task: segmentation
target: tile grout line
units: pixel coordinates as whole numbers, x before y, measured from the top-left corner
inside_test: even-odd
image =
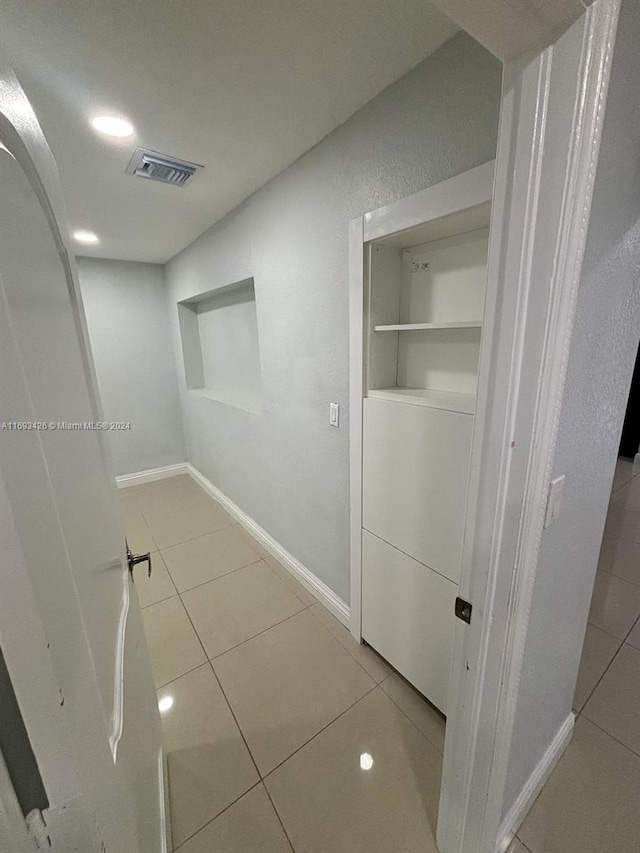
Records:
[[[640,587],[640,582],[631,581],[626,578],[616,574],[610,571],[607,571],[598,567],[596,574],[602,574],[617,578],[617,579],[636,587]],[[636,545],[640,548],[640,543],[634,542],[632,544]],[[626,541],[624,540],[616,540],[619,541]]]
[[[262,782],[262,776],[243,732],[236,717],[235,713],[214,668],[211,660],[210,660],[189,613],[180,595],[178,595],[192,627],[207,659],[204,665],[208,665],[220,690],[242,740],[258,776],[258,782],[242,794],[242,796]],[[197,830],[198,833],[206,826],[218,817],[221,812]],[[239,797],[233,802],[236,802],[241,798]]]
[[[222,691],[225,696],[225,700],[227,698],[224,689],[215,671],[214,662],[229,652],[230,652],[249,642],[259,636],[266,633],[276,627],[283,624],[288,621],[299,615],[303,612],[310,610],[313,605],[308,605],[310,606],[305,607],[283,620],[265,629],[258,634],[245,640],[228,650],[207,661],[211,666]],[[325,726],[313,735],[292,753],[290,754],[292,755],[312,740],[318,734],[330,725],[347,711],[360,701],[366,695],[374,690],[380,686],[372,677],[372,676],[363,669],[368,678],[373,682],[373,686],[364,694],[347,708],[343,711],[339,713],[336,717]],[[334,642],[337,643],[340,648],[347,653],[347,651],[331,633],[320,621],[320,625],[323,629]],[[268,773],[267,776],[283,763],[291,756],[287,756],[287,757]],[[227,702],[235,719],[235,714],[232,708],[229,700],[227,699]],[[257,769],[261,779],[267,778],[262,776],[261,772],[256,765],[256,769]],[[237,725],[241,732],[242,732],[240,725],[236,720]],[[317,623],[319,620],[314,615],[313,617]],[[249,748],[247,743],[248,750]],[[244,740],[244,733],[243,738]],[[195,625],[194,628],[195,631]]]
[[[212,663],[230,652],[266,633],[276,627],[283,624],[306,610],[307,608],[302,607],[301,609],[257,633],[226,650],[207,660]]]
[[[593,688],[588,695],[580,710],[577,713],[577,718],[583,715],[585,707],[590,700],[624,645],[628,645],[632,648],[636,648],[627,642],[628,638],[640,621],[640,613],[623,639],[615,637],[592,623],[588,622],[593,627],[597,628],[608,636],[617,641],[619,645],[611,659],[607,665]]]
[[[587,620],[587,624],[601,631],[608,637],[618,642],[625,643],[627,638],[632,631],[635,627],[637,622],[640,617],[640,613],[635,619],[632,626],[625,634],[624,638],[618,637],[601,627],[600,625],[590,621],[591,620]]]
[[[394,674],[401,677],[397,670],[385,661],[385,664],[391,668],[391,671],[379,682],[372,676],[349,649],[340,642],[315,614],[311,614],[320,622],[327,632],[333,636],[333,637],[371,679],[375,682],[377,687],[380,687],[385,695],[406,718],[412,725],[439,755],[443,756],[443,752],[425,735],[408,715],[386,691],[382,688],[382,684],[388,680]],[[321,606],[325,606],[320,602],[315,602]],[[372,648],[366,644],[365,648]],[[310,610],[315,605],[310,605]],[[372,653],[377,654],[374,649]],[[334,618],[332,614],[329,614]]]
[[[162,556],[162,552],[174,547],[185,544],[207,536],[209,536],[228,528],[233,528],[237,527],[241,528],[241,532],[253,540],[253,538],[249,532],[243,529],[241,525],[232,519],[230,523],[220,528],[170,545],[159,547],[155,541],[150,527],[141,508],[139,511],[152,539],[156,545],[156,549],[153,553],[160,553]],[[267,556],[262,556],[252,545],[248,543],[250,548],[252,548],[259,559],[253,562],[265,561],[265,564],[268,559],[277,559],[272,555],[267,553]],[[210,502],[228,515],[227,511],[216,501],[208,495],[205,495]],[[168,566],[163,557],[163,561],[170,575],[171,579],[175,587],[175,582]],[[211,581],[206,581],[202,583],[181,592],[187,592]],[[229,572],[219,576],[219,577],[223,577],[227,574],[231,574],[233,572],[238,570],[236,569]],[[182,507],[174,512],[178,512],[183,509],[187,509],[190,507]],[[307,605],[302,602],[305,608],[305,609],[314,605]],[[276,575],[279,575],[271,566],[269,566]],[[297,598],[298,596],[292,589],[292,595],[293,593]],[[322,603],[316,599],[313,603]],[[219,578],[213,578],[210,580],[215,580]],[[286,585],[286,581],[282,581],[285,585]],[[182,594],[178,590],[177,594]],[[167,513],[167,515],[174,514],[172,513]],[[240,568],[244,568],[247,566],[242,566]],[[295,580],[297,579],[293,578],[291,579]],[[165,598],[160,600],[166,600]],[[158,601],[153,603],[159,603]],[[152,606],[151,604],[146,606]],[[246,564],[251,565],[253,564]]]
[[[168,548],[183,544],[183,542],[178,542],[171,545],[167,545],[161,548],[157,543],[150,525],[141,506],[136,503],[134,497],[134,503],[139,514],[152,540],[156,546],[156,551],[160,552]],[[167,513],[165,515],[169,516],[190,508],[197,504],[190,504],[186,506],[182,506]],[[195,540],[193,539],[201,538],[212,533],[218,532],[218,530],[214,530],[207,533],[202,534],[183,541],[186,542]],[[228,515],[222,506],[207,495],[207,499],[211,501],[212,504],[220,509]],[[226,527],[234,527],[233,523],[231,522],[218,529],[222,530]],[[126,528],[125,522],[121,514],[122,526]]]
[[[257,557],[258,559],[245,565],[229,571],[224,574],[203,582],[186,590],[180,591],[177,589],[175,581],[171,572],[163,558],[163,562],[168,573],[175,590],[173,594],[140,608],[143,610],[156,604],[176,596],[180,596],[191,591],[221,578],[225,577],[251,565],[255,565],[260,562],[264,562],[264,558]],[[162,551],[154,552],[162,555]]]
[[[179,675],[162,685],[156,687],[156,691],[162,689],[177,680],[183,676],[208,663],[210,664],[224,655],[234,650],[279,625],[280,625],[307,610],[314,605],[305,605],[299,598],[298,600],[302,606],[301,609],[282,620],[264,629],[258,633],[244,640],[212,658],[209,658],[203,643],[186,607],[180,593],[175,594],[150,605],[140,610],[147,610],[154,606],[175,597],[179,598],[185,612],[207,659],[203,662]],[[255,563],[249,565],[255,565]]]
[[[350,656],[360,667],[368,677],[372,679],[376,684],[377,687],[390,676],[395,670],[393,670],[379,682],[369,673],[363,665],[349,649],[344,645],[340,641],[322,621],[321,619],[312,612],[312,608],[317,605],[323,607],[331,617],[335,619],[333,615],[319,600],[308,606],[308,608],[314,618],[324,629]],[[348,631],[340,622],[336,619],[338,625]],[[370,647],[363,644],[365,648],[370,648]]]
[[[328,728],[341,717],[371,693],[381,686],[368,676],[373,682],[373,686],[365,693],[354,702],[337,715],[337,716],[324,726],[310,738],[302,744],[267,773],[264,777],[258,766],[241,727],[238,721],[230,701],[227,696],[222,684],[214,668],[212,659],[208,659],[205,664],[201,664],[188,671],[191,672],[200,667],[208,664],[221,691],[227,705],[238,730],[258,775],[259,781],[245,792],[217,815],[201,827],[187,839],[181,843],[181,847],[191,838],[199,832],[206,826],[211,823],[232,805],[236,802],[243,796],[258,785],[262,783],[264,788],[281,825],[293,853],[295,853],[293,845],[290,839],[281,817],[272,799],[267,787],[264,783],[266,778],[274,772],[293,756],[307,745],[320,734]],[[203,645],[187,610],[187,615],[201,645],[204,651]],[[332,638],[339,645],[341,645],[326,627],[322,625],[321,626]],[[287,621],[305,610],[310,609],[307,607],[295,614],[282,621]],[[260,633],[266,633],[270,628]],[[181,602],[185,610],[186,608],[183,602]],[[169,681],[167,684],[173,683]],[[391,697],[387,697],[391,701]],[[318,622],[317,617],[314,617]],[[344,649],[345,653],[348,650]],[[183,677],[178,675],[178,678]],[[173,681],[178,680],[173,678]],[[281,622],[276,624],[283,624]]]
[[[415,723],[404,710],[384,689],[381,685],[392,676],[391,675],[396,674],[395,671],[378,685],[386,696],[411,724],[416,730],[443,759],[444,755],[440,750]],[[446,725],[446,717],[445,719],[445,727]]]
[[[211,661],[207,661],[224,698],[240,735],[242,739],[256,771],[260,782],[262,782],[263,778],[256,761],[250,748],[244,733],[238,721],[230,701],[216,672]]]
[[[167,682],[161,685],[156,687],[156,692],[163,690],[170,685],[174,683],[181,678],[208,664],[210,662],[207,660],[189,669]]]
[[[583,703],[580,709],[576,714],[576,718],[583,716],[591,722],[590,718],[584,714],[586,707],[619,654],[624,645],[632,645],[627,643],[628,638],[640,620],[640,613],[628,631],[622,639],[615,637],[604,629],[588,620],[587,624],[600,630],[606,635],[619,642],[618,647],[592,689]],[[634,478],[639,474],[632,474],[629,480],[615,488],[612,488],[610,497],[632,483]],[[598,564],[596,575],[600,572],[619,579],[635,586],[639,586],[626,578],[622,578],[612,572],[601,572]],[[619,535],[615,537],[615,544],[625,540]],[[607,535],[606,522],[603,537]]]
[[[583,716],[586,706],[590,700],[606,674],[618,653],[624,643],[622,641],[620,645],[605,668],[601,675],[583,703],[580,709],[576,713],[576,721],[581,716]]]
[[[178,847],[173,850],[178,850],[186,844],[191,839],[200,832],[207,826],[214,821],[229,808],[240,800],[244,796],[259,785],[261,785],[271,805],[288,843],[292,853],[296,853],[281,816],[277,809],[269,791],[264,783],[262,774],[258,766],[234,711],[213,665],[213,659],[209,658],[207,651],[185,604],[182,597],[183,594],[211,582],[212,581],[206,581],[187,590],[182,591],[178,591],[175,580],[162,554],[162,549],[158,547],[157,551],[160,555],[169,576],[176,590],[176,595],[179,599],[182,606],[192,627],[200,645],[205,655],[206,659],[205,664],[200,664],[187,672],[183,673],[175,679],[173,679],[160,687],[156,688],[157,691],[163,689],[176,680],[189,672],[193,672],[201,666],[208,665],[221,692],[239,733],[255,768],[259,781],[245,791],[237,798],[220,812],[213,818],[202,826],[187,838],[182,841]],[[286,619],[274,624],[260,633],[264,633],[279,624],[283,622],[304,611],[309,609],[312,605],[306,605],[286,584],[278,575],[278,573],[266,562],[266,558],[255,552],[258,560],[240,567],[211,580],[216,580],[238,571],[243,568],[260,563],[264,563],[265,565],[291,593],[301,606],[301,609],[297,611]],[[140,509],[141,516],[148,530],[153,542],[155,543],[155,539],[153,535],[143,511]],[[252,636],[238,646],[254,638]],[[193,537],[193,539],[184,541],[191,541],[200,537]],[[172,595],[162,601],[175,597]],[[176,543],[177,546],[184,543]],[[378,685],[375,683],[373,689]],[[221,654],[232,650],[230,649]],[[234,525],[225,525],[232,527]],[[166,546],[168,548],[174,546]],[[328,629],[324,629],[329,633]],[[211,501],[215,504],[217,502]],[[218,531],[211,531],[214,533]],[[236,646],[231,648],[238,648]],[[221,655],[215,656],[220,657]]]
[[[220,679],[217,674],[210,659],[208,662],[217,683],[226,702],[233,719],[255,768],[260,781],[256,784],[261,784],[270,802],[283,831],[292,852],[295,853],[293,846],[278,810],[277,810],[269,792],[264,784],[263,777],[251,750],[248,742],[237,718],[233,708]]]
[[[190,841],[203,830],[228,810],[247,794],[252,791],[257,787],[263,783],[260,779],[230,803],[222,809],[219,813],[209,820],[193,833],[182,841],[178,846],[173,848],[173,853],[177,851]]]
[[[280,762],[261,778],[264,782],[271,775],[316,738],[325,731],[339,719],[352,709],[360,702],[377,689],[379,689],[379,685],[374,683],[373,687],[369,688],[366,692],[341,712],[333,719],[319,730],[306,741],[298,747],[289,755]]]
[[[281,620],[273,624],[222,652],[210,658],[206,650],[194,623],[182,598],[183,593],[178,592],[175,594],[179,597],[183,607],[187,613],[187,615],[195,633],[201,645],[209,663],[217,659],[263,634],[275,627],[282,624],[303,612],[310,609],[313,605],[305,605],[303,601],[291,590],[291,593],[301,605],[300,609]],[[285,582],[280,579],[275,571],[266,563],[266,559],[262,558],[246,566],[241,567],[238,569],[221,576],[220,578],[225,577],[236,572],[253,565],[257,565],[259,562],[263,562],[278,579],[282,583],[286,586]],[[219,579],[218,577],[185,591],[186,593]],[[171,577],[172,577],[168,568],[167,569]],[[327,628],[324,629],[330,634]],[[171,596],[168,598],[177,597],[175,596]],[[151,607],[154,605],[150,605],[147,607]],[[162,599],[166,601],[167,599]]]
[[[268,789],[263,780],[260,781],[262,785],[281,826],[288,843],[291,849],[292,853],[296,853],[293,844],[285,826],[284,822],[276,806]]]
[[[260,562],[264,562],[264,559],[258,556],[258,559],[217,576],[184,590],[177,590],[176,582],[166,562],[165,565],[173,583],[176,588],[176,594],[181,596],[205,585],[211,583],[235,573],[250,566],[256,565]]]
[[[213,582],[250,566],[255,565],[260,562],[264,562],[271,571],[290,591],[303,605],[305,609],[314,605],[306,605],[293,590],[289,588],[286,581],[282,580],[277,571],[270,566],[267,561],[270,557],[261,557],[258,552],[254,550],[252,545],[247,546],[252,548],[257,557],[256,560],[239,567],[216,577],[215,577],[182,591],[177,590],[176,583],[170,570],[166,562],[163,557],[164,564],[170,576],[178,595],[182,595],[207,584]],[[158,551],[162,556],[162,549]],[[314,599],[314,604],[319,602]],[[213,534],[204,534],[208,536]],[[195,540],[186,540],[190,542]]]
[[[369,690],[353,703],[337,715],[337,716],[305,742],[286,758],[270,771],[263,777],[254,759],[241,727],[236,718],[234,711],[214,668],[213,662],[229,652],[267,632],[300,614],[310,609],[314,605],[310,605],[306,607],[303,605],[302,609],[277,623],[231,648],[213,658],[207,658],[205,663],[209,664],[212,670],[230,710],[247,748],[261,780],[265,778],[284,763],[289,758],[313,740],[319,734],[327,728],[345,713],[352,708],[367,695],[380,686],[364,668],[360,664],[360,668],[364,671],[367,676],[373,683],[372,687]],[[208,655],[194,624],[179,592],[178,596],[196,635],[205,655]],[[349,654],[348,650],[343,647],[326,626],[324,626],[318,618],[312,614],[313,618],[334,642],[345,652]],[[190,672],[204,665],[204,663],[188,671]],[[351,655],[349,656],[357,663],[358,663]],[[174,681],[183,676],[178,676]],[[387,697],[392,701],[391,697]]]
[[[285,761],[305,746],[319,734],[336,720],[349,710],[362,699],[371,692],[380,686],[363,668],[363,670],[368,677],[373,683],[372,687],[364,694],[349,706],[341,712],[333,719],[306,741],[263,777],[254,759],[239,722],[237,721],[235,713],[228,698],[227,697],[221,682],[215,670],[214,661],[237,648],[264,634],[276,627],[310,609],[313,605],[305,607],[283,620],[275,624],[231,648],[213,658],[206,660],[211,667],[218,683],[232,714],[237,726],[240,731],[254,763],[261,780],[265,778],[276,769],[282,765]],[[348,652],[321,622],[320,626],[343,651]],[[192,625],[197,634],[194,623],[190,620]],[[198,635],[199,643],[204,647]],[[313,618],[318,622],[320,621],[314,616]]]
[[[187,539],[162,546],[158,546],[158,551],[168,550],[170,548],[176,547],[201,538],[212,535],[228,528],[233,528],[234,524],[226,524],[221,527],[217,528]]]
[[[630,478],[624,482],[614,487],[612,481],[611,495],[618,491],[623,487],[630,484],[633,480],[640,472],[634,473],[632,467],[632,473]],[[616,461],[616,468],[620,459],[627,462],[633,466],[633,460],[628,460],[623,457],[619,457]],[[615,472],[614,474],[614,480],[615,478]]]
[[[615,660],[618,656],[622,648],[626,645],[635,650],[635,647],[626,641],[635,628],[640,622],[640,615],[639,615],[625,636],[625,638],[621,640],[616,639],[620,644],[593,689],[589,694],[586,701],[584,703],[581,710],[578,714],[578,717],[582,715],[587,704],[591,698]]]
[[[230,522],[219,529],[236,526],[232,518],[222,505],[205,492],[201,490],[203,495],[211,504],[226,514],[229,518]],[[150,524],[146,517],[142,506],[136,503],[135,495],[133,499],[137,510],[141,516],[155,543]],[[182,511],[198,505],[199,501],[182,506],[165,513],[160,513],[160,515],[170,516]],[[216,529],[183,541],[185,542],[190,541],[219,531]],[[166,546],[157,548],[159,551],[182,544],[184,542],[177,542]]]

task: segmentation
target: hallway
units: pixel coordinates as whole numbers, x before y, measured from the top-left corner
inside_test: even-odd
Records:
[[[366,853],[422,850],[435,853],[435,844],[423,847],[435,828],[445,720],[369,648],[357,645],[346,629],[186,474],[121,490],[122,510],[130,548],[154,551],[152,579],[142,571],[135,577],[154,669],[168,758],[174,847],[185,853]]]
[[[139,574],[136,583],[153,664],[169,764],[174,847],[186,853],[346,853],[424,850],[424,838],[433,839],[426,853],[435,853],[434,839],[445,725],[443,718],[369,648],[358,646],[343,626],[186,474],[170,478],[120,490],[122,510],[129,543],[134,551],[153,551],[153,578]],[[578,717],[574,738],[520,830],[512,853],[633,853],[640,830],[637,796],[640,784],[640,479],[629,461],[618,463],[574,704]]]

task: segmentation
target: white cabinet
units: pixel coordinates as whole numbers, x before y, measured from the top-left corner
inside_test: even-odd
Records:
[[[363,527],[455,583],[459,581],[473,418],[468,414],[378,399],[365,399],[363,431]]]
[[[354,340],[362,341],[362,352],[354,357],[362,369],[361,415],[351,448],[361,467],[355,473],[358,528],[353,534],[362,538],[353,551],[359,563],[352,570],[359,573],[361,636],[445,714],[455,621],[454,608],[460,577],[478,369],[481,350],[493,169],[482,166],[464,175],[412,197],[410,208],[415,212],[423,205],[425,220],[393,232],[393,214],[369,217],[386,223],[389,230],[366,242],[366,227],[360,247],[362,265],[359,326],[353,325]]]
[[[439,708],[446,709],[454,627],[453,614],[458,586],[367,531],[363,531],[363,573],[362,584],[363,634],[374,648],[384,649],[385,658]]]

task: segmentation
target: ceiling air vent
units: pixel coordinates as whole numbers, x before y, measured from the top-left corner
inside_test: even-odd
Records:
[[[139,176],[147,179],[177,186],[186,186],[195,174],[203,168],[202,166],[142,148],[138,148],[132,158],[126,170],[127,174]]]

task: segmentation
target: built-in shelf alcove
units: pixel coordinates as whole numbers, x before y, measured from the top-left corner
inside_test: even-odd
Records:
[[[352,414],[362,433],[353,432],[352,465],[361,467],[355,472],[353,540],[356,544],[351,596],[361,607],[361,636],[446,715],[455,622],[455,606],[461,575],[467,492],[482,338],[493,177],[493,164],[484,165],[367,215],[352,228],[353,289],[352,324],[355,340],[351,379],[362,399],[352,399]]]
[[[259,412],[261,408],[261,372],[254,279],[250,278],[204,292],[177,303],[187,389],[222,403],[251,412]]]
[[[374,241],[368,246],[368,295],[370,327],[368,331],[367,396],[470,414],[474,412],[478,362],[481,339],[490,209],[487,203],[392,236]]]

